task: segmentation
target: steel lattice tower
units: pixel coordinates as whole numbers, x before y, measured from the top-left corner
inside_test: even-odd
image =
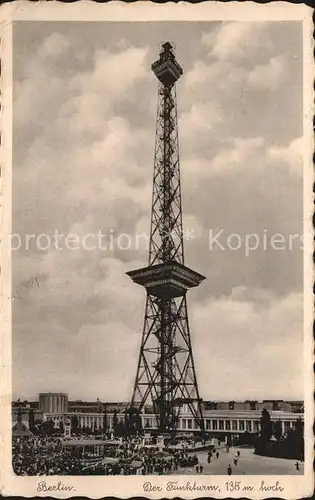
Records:
[[[180,172],[177,120],[177,112],[175,83],[181,77],[183,70],[176,60],[172,45],[168,42],[163,44],[158,60],[152,64],[152,69],[159,81],[153,185],[150,237],[149,262],[148,267],[128,272],[128,276],[136,283],[145,287],[147,292],[143,333],[137,370],[131,404],[131,408],[141,412],[146,407],[151,406],[156,417],[159,430],[163,432],[176,431],[178,428],[179,416],[184,403],[195,422],[194,428],[204,432],[204,424],[193,357],[187,310],[186,293],[192,287],[196,287],[205,278],[184,265]]]

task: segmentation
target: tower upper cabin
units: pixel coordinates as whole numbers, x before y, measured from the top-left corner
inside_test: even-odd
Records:
[[[183,73],[183,69],[176,60],[173,48],[170,42],[167,42],[162,45],[162,49],[159,55],[159,59],[152,64],[151,68],[159,80],[163,85],[168,87],[174,85],[179,79]]]

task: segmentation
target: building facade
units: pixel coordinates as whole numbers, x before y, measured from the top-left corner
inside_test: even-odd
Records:
[[[245,401],[204,401],[203,404],[204,411],[211,410],[230,410],[249,411],[253,411],[265,409],[269,411],[279,411],[299,413],[303,413],[304,409],[304,405],[302,401],[295,401],[273,400],[263,400],[259,401],[255,400],[247,400]]]
[[[14,406],[12,409],[12,426],[20,420],[25,426],[29,428],[29,416],[31,409],[33,412],[34,423],[38,423],[43,421],[44,417],[44,415],[42,411],[37,409],[33,409],[30,405],[25,405],[27,406],[19,406],[21,407]]]
[[[91,402],[87,401],[78,400],[72,401],[68,401],[68,409],[69,413],[103,413],[104,411],[104,403],[102,403],[99,399]]]
[[[209,410],[204,412],[205,430],[210,434],[218,435],[221,434],[233,434],[237,435],[245,432],[254,433],[258,433],[260,429],[261,410],[252,411],[228,410]],[[82,428],[85,427],[94,430],[102,430],[104,423],[104,415],[100,413],[48,413],[44,414],[44,420],[52,420],[56,427],[67,418],[77,417],[78,421],[78,426]],[[297,419],[304,421],[304,414],[280,411],[269,411],[272,422],[281,422],[282,434],[286,434],[290,429],[294,429]],[[179,430],[193,433],[198,431],[194,421],[191,417],[192,414],[183,412],[180,418],[179,426]],[[157,429],[156,417],[152,414],[141,414],[143,428],[149,430]],[[114,414],[106,414],[106,423],[107,429],[113,430]],[[125,416],[124,412],[116,415],[118,420],[124,421]]]
[[[221,402],[203,401],[203,413],[206,432],[213,435],[225,434],[258,433],[260,429],[260,421],[262,409],[267,409],[273,422],[281,421],[282,434],[286,434],[289,430],[294,428],[298,419],[304,420],[304,411],[303,403],[299,401],[290,402],[282,401],[267,400],[263,401],[249,401],[239,402],[235,401]],[[40,393],[39,398],[39,404],[35,402],[12,402],[12,424],[16,423],[19,415],[23,423],[29,427],[29,411],[33,411],[34,420],[37,422],[50,420],[54,422],[56,428],[60,426],[60,422],[65,423],[67,418],[76,419],[79,428],[87,428],[93,430],[103,430],[105,417],[107,429],[113,429],[114,423],[114,417],[116,413],[118,421],[125,421],[125,411],[128,406],[127,402],[115,403],[103,403],[98,398],[95,402],[81,401],[69,401],[66,393]],[[198,430],[189,410],[184,405],[180,417],[178,430],[186,432],[197,432]],[[154,413],[148,405],[141,415],[143,429],[151,430],[157,429],[157,423]]]
[[[68,395],[65,393],[52,393],[39,393],[39,408],[42,412],[47,413],[64,413],[68,411]]]

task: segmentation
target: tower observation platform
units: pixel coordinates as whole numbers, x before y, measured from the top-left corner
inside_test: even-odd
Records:
[[[189,288],[195,287],[199,285],[201,281],[205,279],[202,275],[175,261],[159,264],[136,270],[127,273],[130,278],[137,284],[139,284],[145,287],[148,293],[156,297],[160,297],[171,298],[183,296]]]
[[[126,274],[136,283],[144,287],[147,295],[143,330],[137,370],[130,409],[130,414],[139,413],[149,404],[153,409],[160,432],[175,432],[179,428],[180,416],[184,405],[195,422],[194,428],[204,434],[204,422],[196,375],[189,327],[186,296],[189,289],[196,287],[206,278],[185,265],[184,256],[179,153],[178,138],[176,94],[175,84],[183,74],[183,70],[175,58],[174,46],[167,42],[162,45],[159,57],[150,67],[159,81],[156,130],[150,233],[149,262],[147,267],[130,271]]]
[[[174,85],[178,79],[182,76],[183,70],[176,60],[174,52],[172,45],[168,41],[162,45],[162,50],[159,59],[152,64],[151,68],[154,73],[161,83],[166,86]]]

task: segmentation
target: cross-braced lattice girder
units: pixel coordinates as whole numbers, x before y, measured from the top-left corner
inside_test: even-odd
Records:
[[[166,289],[172,286],[171,279],[163,286],[154,290],[154,283],[159,281],[157,276],[146,271],[157,266],[162,280],[168,265],[173,262],[183,265],[182,270],[188,276],[192,271],[184,266],[184,256],[179,151],[178,141],[177,108],[175,83],[182,74],[182,70],[177,62],[171,44],[165,43],[159,59],[151,67],[159,80],[153,181],[149,257],[149,264],[148,268],[130,272],[130,276],[137,282],[147,287],[147,295],[143,331],[131,406],[141,412],[150,405],[154,412],[161,431],[176,430],[178,426],[180,413],[185,402],[199,430],[204,431],[204,424],[193,356],[187,310],[186,289],[199,283],[203,277],[196,274],[188,286],[179,286],[176,294]],[[147,286],[153,281],[152,291]]]

